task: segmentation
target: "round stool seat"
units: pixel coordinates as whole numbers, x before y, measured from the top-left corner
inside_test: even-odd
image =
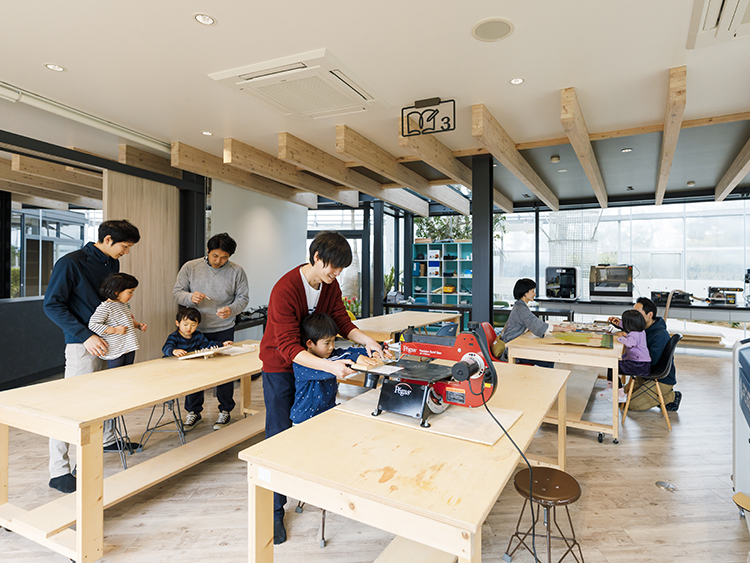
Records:
[[[567,473],[551,467],[534,467],[533,472],[533,488],[531,496],[533,501],[547,507],[571,504],[580,498],[581,492],[580,486],[576,479]],[[525,498],[529,498],[529,469],[527,468],[516,474],[514,481],[514,485],[518,493]]]

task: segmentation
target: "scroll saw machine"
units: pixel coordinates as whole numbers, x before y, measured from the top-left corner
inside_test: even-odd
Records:
[[[456,336],[437,336],[417,334],[412,326],[402,333],[401,359],[390,365],[401,369],[384,375],[377,408],[371,415],[378,416],[384,411],[396,413],[419,419],[422,427],[429,427],[427,420],[428,415],[442,413],[451,405],[473,408],[480,407],[492,397],[497,386],[497,376],[484,332],[479,329],[478,323],[469,323],[469,330]],[[431,361],[416,361],[403,359],[405,355],[437,359],[452,360],[456,362],[452,367],[437,364]],[[369,371],[364,385],[375,389],[380,375]]]

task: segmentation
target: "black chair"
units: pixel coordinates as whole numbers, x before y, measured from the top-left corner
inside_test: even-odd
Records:
[[[435,336],[456,336],[458,327],[458,324],[454,322],[444,324],[437,332]]]
[[[655,381],[655,385],[656,393],[652,390],[641,384],[636,391],[636,396],[647,393],[658,401],[670,432],[671,430],[671,425],[662,393],[657,380],[664,378],[668,375],[673,364],[673,360],[676,347],[682,336],[681,334],[673,334],[666,346],[658,362],[652,366],[650,375],[646,376],[638,376],[637,379],[648,381]],[[633,394],[636,378],[631,376],[627,393],[627,398],[623,412],[622,421],[624,423],[629,407],[630,402]]]

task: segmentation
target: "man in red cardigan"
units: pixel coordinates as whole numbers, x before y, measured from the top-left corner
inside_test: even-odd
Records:
[[[295,385],[292,364],[296,363],[309,368],[325,371],[340,377],[354,373],[349,367],[350,360],[331,361],[320,358],[306,351],[301,342],[300,328],[303,318],[314,312],[329,314],[336,323],[340,334],[350,340],[364,345],[369,355],[382,354],[382,349],[376,341],[361,331],[351,322],[342,300],[342,295],[337,279],[343,269],[351,265],[352,255],[348,242],[341,234],[334,232],[321,232],[312,242],[309,252],[309,263],[296,267],[282,277],[273,288],[269,301],[267,323],[260,347],[260,358],[263,363],[262,377],[266,415],[266,438],[270,437],[292,427],[290,412],[294,401]],[[286,532],[283,521],[286,496],[274,493],[274,545],[286,541]]]

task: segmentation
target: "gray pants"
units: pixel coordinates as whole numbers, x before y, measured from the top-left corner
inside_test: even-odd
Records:
[[[99,358],[88,353],[83,344],[66,344],[65,355],[65,379],[98,371],[104,366],[104,362]],[[55,478],[72,473],[69,455],[70,444],[50,437],[49,443],[50,459],[49,465],[50,477]],[[112,420],[105,420],[103,427],[103,444],[107,445],[115,442]]]

